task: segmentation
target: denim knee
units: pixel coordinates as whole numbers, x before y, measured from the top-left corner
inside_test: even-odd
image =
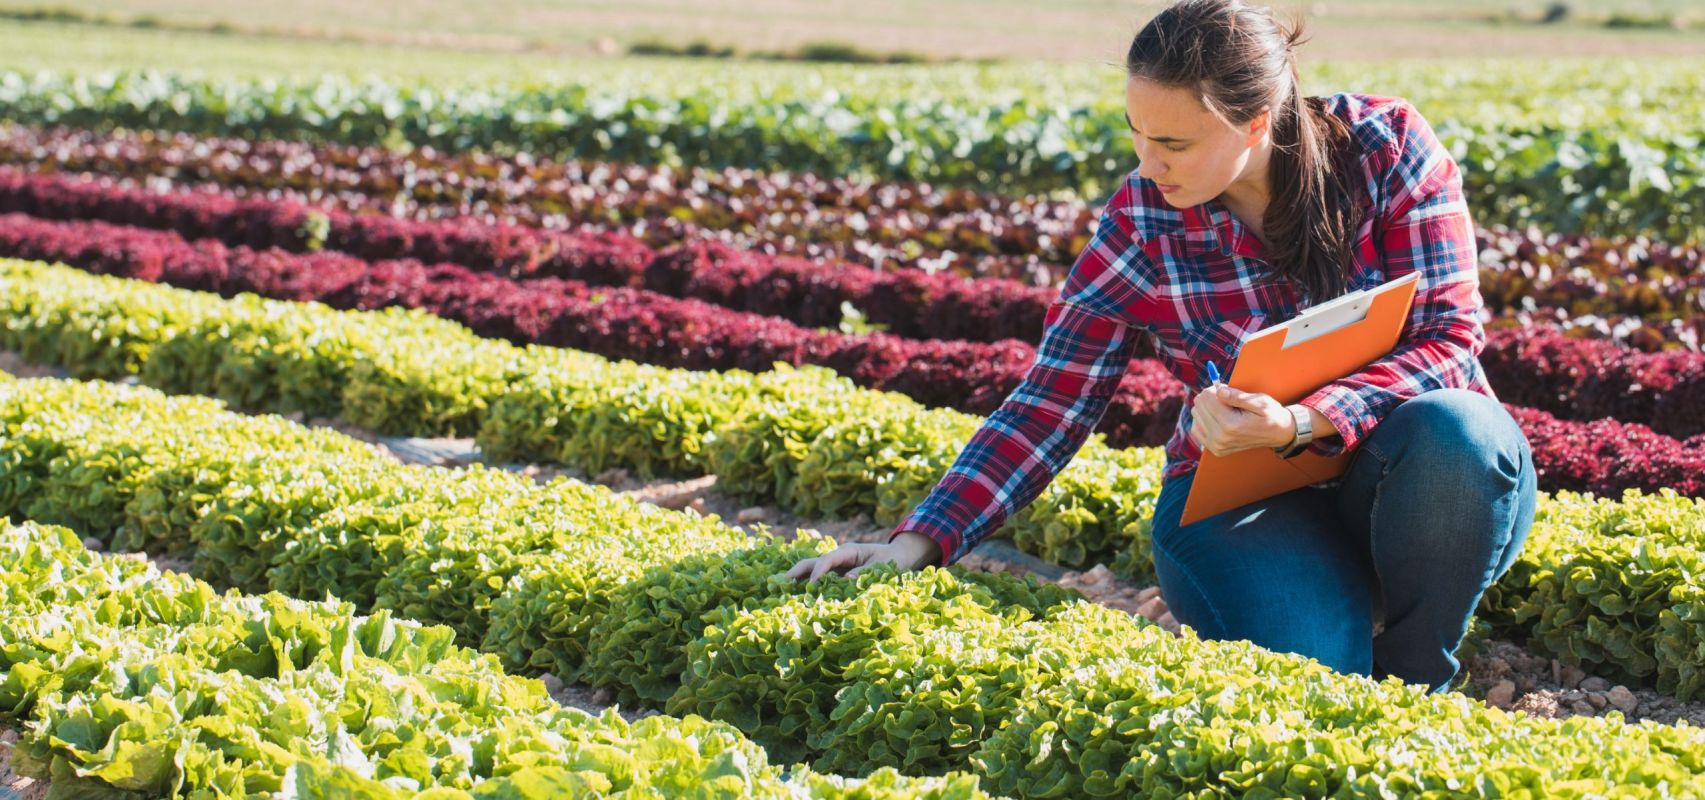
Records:
[[[1480,479],[1489,474],[1500,474],[1512,487],[1519,476],[1528,444],[1519,426],[1498,401],[1481,393],[1455,388],[1427,391],[1398,405],[1381,423],[1364,444],[1387,464],[1406,459],[1422,459],[1427,469],[1436,469],[1439,477],[1454,475],[1465,480],[1465,485],[1485,487]]]

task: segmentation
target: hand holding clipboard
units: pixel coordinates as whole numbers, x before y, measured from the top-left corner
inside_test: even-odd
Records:
[[[1352,373],[1390,352],[1398,344],[1421,276],[1414,272],[1372,288],[1354,292],[1310,309],[1289,321],[1254,333],[1243,342],[1226,384],[1247,392],[1267,394],[1281,404],[1296,403],[1324,385]],[[1308,451],[1287,460],[1266,447],[1255,447],[1220,457],[1203,451],[1179,524],[1184,525],[1287,491],[1331,479],[1346,472],[1351,454],[1328,458]],[[1217,368],[1210,364],[1210,380],[1218,381]]]

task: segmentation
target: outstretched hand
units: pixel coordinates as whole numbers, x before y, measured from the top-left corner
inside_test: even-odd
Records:
[[[832,572],[853,578],[865,568],[879,563],[894,563],[900,571],[912,571],[940,561],[940,549],[934,540],[924,534],[908,531],[900,534],[888,543],[847,543],[826,554],[801,560],[788,570],[787,577],[794,580],[815,581]]]

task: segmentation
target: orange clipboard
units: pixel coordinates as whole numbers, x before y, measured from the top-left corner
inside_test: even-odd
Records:
[[[1285,323],[1258,331],[1245,339],[1225,383],[1243,391],[1267,394],[1283,405],[1294,404],[1326,384],[1357,371],[1393,350],[1401,336],[1421,276],[1416,271],[1402,277],[1322,304]],[[1185,525],[1291,490],[1336,478],[1347,470],[1352,453],[1329,458],[1307,451],[1286,460],[1267,447],[1254,447],[1222,457],[1203,451],[1179,524]]]

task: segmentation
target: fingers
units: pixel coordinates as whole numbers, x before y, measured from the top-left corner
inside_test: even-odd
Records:
[[[1250,408],[1255,395],[1228,387],[1219,387],[1217,399],[1226,406],[1232,408]]]
[[[1267,395],[1243,392],[1225,387],[1217,386],[1203,394],[1219,391],[1237,394],[1246,399],[1229,405],[1223,404],[1203,403],[1192,408],[1192,424],[1189,435],[1203,452],[1222,457],[1256,446],[1271,436],[1270,408],[1277,408],[1276,403]]]
[[[1160,619],[1156,620],[1157,624],[1165,630],[1174,635],[1180,635],[1180,625],[1169,611],[1162,614]]]
[[[818,557],[807,578],[807,582],[815,582],[831,571],[839,571],[846,559],[845,554],[845,546],[844,545],[823,556]]]
[[[1196,440],[1199,448],[1205,451],[1218,444],[1218,424],[1211,413],[1198,406],[1193,412],[1193,422],[1191,434]]]
[[[842,573],[851,568],[858,568],[870,560],[869,546],[858,543],[848,543],[840,546],[827,555],[820,557],[810,573],[809,581],[815,581],[832,572]]]
[[[902,563],[899,557],[904,551],[885,545],[855,542],[842,544],[827,554],[799,561],[786,572],[788,579],[815,581],[832,572],[851,578],[859,575],[866,569],[881,563],[892,563],[899,567]]]
[[[1195,395],[1198,402],[1192,404],[1193,409],[1198,408],[1205,413],[1211,413],[1217,410],[1228,411],[1246,411],[1261,414],[1268,405],[1276,403],[1270,396],[1262,393],[1248,392],[1220,384],[1216,384]]]
[[[1267,408],[1278,403],[1269,396],[1264,394],[1245,392],[1228,388],[1221,399],[1224,404],[1231,408],[1250,412],[1256,414],[1264,414]]]

